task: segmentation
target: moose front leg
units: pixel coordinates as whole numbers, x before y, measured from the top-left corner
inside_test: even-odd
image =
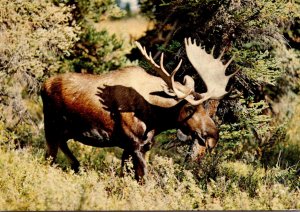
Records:
[[[122,156],[121,169],[121,174],[122,178],[124,176],[124,172],[126,172],[128,171],[128,167],[126,163],[127,160],[129,160],[129,157],[132,156],[133,164],[135,172],[135,179],[139,181],[143,179],[141,178],[145,175],[147,171],[145,157],[145,153],[141,152],[140,150],[136,150],[132,152],[130,152],[126,150],[125,149]]]
[[[142,181],[142,179],[147,173],[147,169],[145,155],[146,153],[149,149],[149,147],[145,147],[147,148],[140,148],[130,152],[126,150],[125,149],[122,156],[121,167],[121,174],[119,174],[123,177],[124,176],[124,172],[128,171],[128,167],[126,163],[130,156],[132,157],[134,172],[135,170],[135,179],[139,180],[137,181]]]
[[[145,153],[144,153],[139,150],[135,150],[132,154],[133,162],[135,173],[135,179],[138,181],[143,182],[144,179],[142,178],[147,174],[147,170],[145,158]]]
[[[122,161],[122,166],[124,166],[124,162],[130,154],[132,156],[135,173],[135,178],[139,181],[143,181],[143,177],[146,175],[147,171],[146,165],[145,154],[151,147],[155,131],[153,130],[146,132],[147,127],[145,123],[135,117],[133,112],[121,113],[121,123],[122,129],[127,139],[128,144],[127,144],[123,154]]]
[[[144,181],[143,177],[147,174],[147,170],[145,156],[146,152],[150,150],[152,146],[153,143],[154,131],[153,129],[152,131],[148,132],[146,137],[142,139],[139,140],[139,143],[134,145],[135,147],[134,151],[131,154],[132,156],[135,173],[135,179],[143,183]]]
[[[128,171],[128,167],[126,163],[126,161],[128,161],[130,156],[130,152],[128,150],[124,149],[122,156],[121,163],[121,174],[120,172],[121,177],[124,177],[124,171],[126,172]]]
[[[128,171],[128,167],[126,163],[126,160],[128,160],[130,155],[132,156],[133,164],[135,172],[135,178],[136,180],[141,182],[143,181],[143,177],[145,176],[147,172],[145,156],[145,153],[142,152],[138,150],[136,150],[130,153],[129,151],[125,150],[124,151],[122,156],[121,169],[121,177],[124,177],[124,172]]]

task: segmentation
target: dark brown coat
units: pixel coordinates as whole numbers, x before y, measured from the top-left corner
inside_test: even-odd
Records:
[[[207,113],[202,104],[197,106],[192,106],[184,100],[179,101],[173,97],[164,95],[161,78],[150,75],[142,69],[138,67],[129,67],[122,69],[110,72],[106,74],[96,75],[69,73],[56,76],[49,79],[45,82],[41,92],[43,102],[45,130],[45,134],[47,142],[47,157],[51,156],[54,162],[59,147],[70,160],[72,168],[78,172],[79,163],[67,146],[68,139],[75,139],[87,145],[99,147],[106,147],[117,146],[124,149],[122,160],[122,164],[131,155],[133,159],[137,179],[144,176],[146,173],[145,153],[151,148],[154,136],[165,130],[175,128],[180,129],[186,134],[197,140],[201,143],[210,147],[214,147],[218,139],[218,131],[214,123]]]

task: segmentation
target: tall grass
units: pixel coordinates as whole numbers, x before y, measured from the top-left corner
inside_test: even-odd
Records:
[[[132,172],[128,172],[124,177],[119,177],[118,170],[120,162],[116,157],[110,163],[105,171],[100,171],[96,169],[82,169],[78,175],[69,170],[65,171],[58,167],[51,166],[44,159],[42,150],[34,153],[32,149],[13,150],[0,147],[0,210],[7,210],[136,210],[144,209],[151,210],[201,209],[300,209],[300,195],[299,188],[292,188],[288,183],[289,170],[282,170],[276,167],[268,170],[251,166],[239,161],[235,162],[228,162],[224,161],[218,164],[218,176],[208,182],[206,188],[201,187],[201,182],[197,181],[191,171],[185,169],[174,163],[172,159],[165,157],[155,156],[149,167],[149,173],[144,185],[138,184],[133,178]]]

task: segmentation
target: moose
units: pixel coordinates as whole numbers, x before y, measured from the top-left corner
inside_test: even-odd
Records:
[[[225,65],[221,60],[224,50],[218,58],[213,57],[213,49],[210,54],[203,48],[190,38],[185,38],[184,40],[187,57],[206,85],[207,91],[203,93],[195,92],[195,80],[190,76],[185,74],[183,82],[175,81],[175,76],[182,63],[182,59],[172,72],[167,71],[164,66],[164,54],[162,53],[160,59],[160,65],[156,63],[152,57],[140,43],[136,42],[137,46],[158,76],[151,75],[139,66],[132,66],[123,68],[103,74],[97,75],[77,73],[68,73],[57,75],[46,80],[41,90],[41,94],[43,102],[44,125],[47,148],[46,157],[51,159],[53,164],[60,148],[70,161],[71,167],[74,171],[79,171],[79,162],[68,148],[67,141],[73,139],[87,145],[98,147],[110,147],[117,146],[123,149],[122,162],[122,168],[131,155],[135,172],[135,178],[140,181],[147,172],[145,154],[153,146],[154,136],[168,129],[179,129],[187,138],[192,140],[194,154],[196,158],[202,158],[203,150],[215,148],[219,135],[216,125],[203,105],[206,100],[213,99],[221,99],[226,93],[226,87],[229,80],[234,74],[226,76],[225,72],[233,57]]]

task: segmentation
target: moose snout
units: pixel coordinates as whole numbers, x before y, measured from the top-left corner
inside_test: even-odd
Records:
[[[194,141],[196,139],[198,140],[200,145],[204,146],[209,149],[213,149],[216,146],[218,138],[216,137],[209,136],[207,133],[203,133],[195,132],[193,137]]]
[[[210,151],[214,148],[215,148],[217,144],[217,140],[214,138],[212,138],[210,137],[206,139],[206,148],[207,146],[209,151],[210,149]]]
[[[194,134],[192,137],[193,142],[192,142],[189,153],[191,161],[195,162],[199,162],[204,158],[207,153],[211,153],[214,148],[217,144],[217,138],[209,137],[204,134],[205,135],[198,133],[194,133]]]

